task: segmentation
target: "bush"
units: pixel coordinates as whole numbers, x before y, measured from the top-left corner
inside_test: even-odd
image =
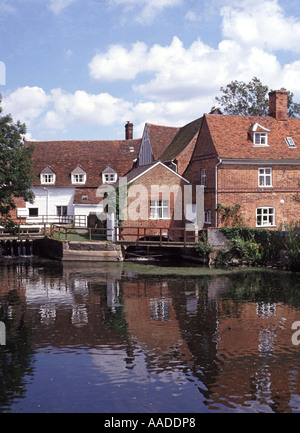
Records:
[[[288,259],[287,257],[288,265],[289,269],[293,271],[300,271],[300,221],[290,224],[287,228],[287,236],[284,245],[288,253]]]
[[[264,264],[270,262],[275,262],[279,260],[280,251],[283,247],[282,237],[280,232],[276,232],[263,229],[253,229],[246,227],[225,227],[220,229],[220,230],[232,244],[229,254],[238,258],[246,261],[250,264]]]
[[[196,248],[196,250],[199,254],[202,257],[206,259],[207,259],[209,254],[214,251],[214,249],[208,242],[207,238],[207,234],[203,232],[202,235],[202,239],[198,241]]]

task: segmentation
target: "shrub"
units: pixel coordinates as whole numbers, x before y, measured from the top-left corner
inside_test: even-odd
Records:
[[[219,229],[226,237],[226,238],[232,242],[231,254],[236,254],[238,257],[254,264],[264,264],[270,262],[275,262],[279,260],[279,255],[280,251],[283,247],[282,237],[280,232],[271,231],[264,229],[253,229],[246,227],[225,227]]]
[[[199,240],[196,247],[196,251],[198,252],[200,256],[206,259],[207,259],[209,254],[214,251],[214,249],[209,243],[207,239],[207,234],[203,232],[202,235],[202,239]]]
[[[288,259],[287,257],[288,265],[289,269],[293,271],[300,271],[300,221],[289,224],[287,228],[286,240],[284,244],[288,254]]]

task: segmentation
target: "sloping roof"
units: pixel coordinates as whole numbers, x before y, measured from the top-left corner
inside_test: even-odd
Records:
[[[49,165],[56,174],[56,181],[55,186],[71,186],[71,174],[79,164],[82,169],[87,174],[86,187],[93,186],[98,186],[102,183],[101,174],[109,164],[121,177],[133,168],[133,161],[138,155],[138,151],[141,143],[141,139],[134,139],[132,140],[114,140],[92,141],[60,141],[26,142],[26,145],[33,145],[34,149],[32,157],[34,171],[36,175],[34,186],[40,185],[40,173]]]
[[[191,142],[193,139],[194,145],[195,145],[198,134],[202,124],[203,118],[197,119],[181,128],[180,128],[171,142],[158,158],[159,160],[164,161],[170,161],[175,159]]]
[[[76,187],[75,190],[74,198],[73,202],[74,204],[87,205],[93,204],[95,205],[99,204],[102,200],[102,199],[97,192],[98,192],[98,188],[94,188]]]
[[[72,174],[85,174],[85,171],[80,167],[82,166],[78,165],[77,166],[72,172]]]
[[[276,159],[295,160],[300,159],[300,118],[289,118],[285,121],[278,121],[272,117],[243,116],[217,115],[204,115],[217,153],[220,158],[237,159],[251,159],[272,160]],[[268,146],[255,146],[249,132],[255,123],[269,130],[268,135]],[[295,143],[295,148],[290,148],[284,139],[287,137],[292,137]]]
[[[55,174],[55,173],[49,165],[48,166],[44,168],[45,169],[41,171],[41,174]]]
[[[164,164],[160,161],[157,161],[147,165],[139,166],[136,168],[130,171],[126,176],[127,183],[130,183],[134,181],[141,176],[142,176],[157,166],[160,165],[166,169],[168,171],[169,171],[176,176],[180,178],[186,182],[189,183],[189,181]]]
[[[147,128],[152,149],[154,160],[157,160],[174,138],[177,133],[180,129],[180,127],[173,127],[163,126],[146,123]]]

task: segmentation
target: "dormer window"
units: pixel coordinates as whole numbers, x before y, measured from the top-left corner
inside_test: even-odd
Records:
[[[102,182],[105,183],[113,183],[117,181],[117,172],[109,166],[102,172]]]
[[[267,133],[263,133],[257,132],[254,135],[254,144],[257,145],[267,145],[268,138]]]
[[[75,170],[71,173],[71,178],[72,184],[85,184],[86,182],[86,172],[79,166],[77,166]]]
[[[271,131],[257,123],[255,123],[252,128],[253,140],[253,144],[256,146],[268,146],[268,133]]]
[[[56,179],[56,175],[54,171],[48,166],[41,172],[40,177],[41,184],[49,184],[47,185],[55,184]]]

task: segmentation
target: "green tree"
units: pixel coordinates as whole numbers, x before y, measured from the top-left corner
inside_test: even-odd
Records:
[[[233,115],[254,116],[268,116],[269,106],[269,101],[268,94],[271,90],[256,77],[255,77],[248,83],[237,80],[233,81],[225,87],[221,87],[220,91],[224,94],[220,97],[216,97],[215,99],[223,108],[225,114]],[[293,93],[288,91],[288,117],[300,117],[300,104],[293,101]]]
[[[0,93],[0,225],[8,226],[12,224],[10,213],[15,207],[14,198],[23,198],[27,201],[32,202],[35,197],[31,189],[33,179],[31,155],[34,148],[24,146],[23,136],[26,132],[26,126],[18,121],[14,122],[11,115],[1,115],[3,110],[1,106],[2,98]]]

